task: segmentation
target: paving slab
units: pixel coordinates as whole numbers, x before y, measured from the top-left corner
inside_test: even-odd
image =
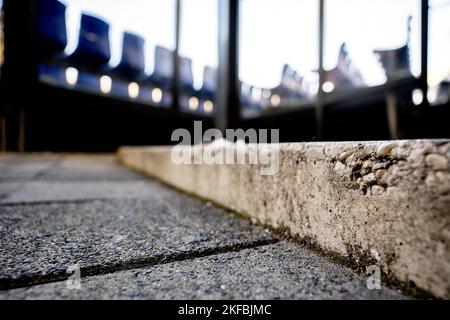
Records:
[[[119,164],[114,156],[108,155],[91,155],[87,156],[79,155],[72,156],[62,155],[58,157],[49,155],[40,157],[36,155],[26,157],[12,156],[0,162],[0,203],[8,203],[60,201],[113,198],[127,198],[146,197],[150,193],[155,192],[154,184],[149,184],[142,175],[127,169]]]
[[[59,160],[58,158],[53,158],[43,159],[35,157],[23,158],[16,157],[12,157],[5,160],[0,161],[0,181],[23,180],[38,178],[39,176],[43,174],[57,164]]]
[[[148,199],[133,199],[103,200],[67,203],[0,205],[0,288],[8,288],[52,281],[65,278],[67,267],[79,263],[84,274],[93,275],[185,258],[233,250],[277,241],[276,237],[262,229],[251,225],[248,221],[233,217],[222,210],[158,184],[158,189]]]
[[[57,161],[64,157],[64,154],[58,153],[0,153],[0,165],[6,163],[12,164],[13,163],[39,162],[46,162]]]
[[[383,286],[378,290],[368,290],[367,280],[347,269],[295,244],[284,242],[276,244],[246,249],[241,251],[187,260],[109,274],[84,278],[81,272],[80,290],[69,289],[65,281],[0,292],[0,299],[171,299],[284,299],[404,299],[404,295]]]
[[[66,156],[55,166],[40,177],[40,180],[65,181],[108,181],[115,180],[119,181],[138,180],[145,179],[142,175],[127,169],[120,165],[114,156],[101,155],[99,156]]]
[[[0,204],[29,203],[37,202],[62,201],[72,201],[95,199],[126,198],[147,198],[158,191],[159,186],[146,180],[129,180],[119,181],[115,180],[111,181],[102,180],[96,181],[91,181],[87,180],[83,181],[53,181],[55,180],[47,181],[38,180],[25,183],[14,189],[8,189],[9,185],[4,184],[5,191],[10,191],[0,199]]]
[[[13,181],[6,182],[4,181],[0,181],[0,201],[1,203],[1,199],[11,192],[15,190],[21,186],[22,184],[21,182]]]

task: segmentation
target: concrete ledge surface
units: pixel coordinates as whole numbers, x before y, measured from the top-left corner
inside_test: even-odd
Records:
[[[228,208],[249,217],[254,221],[285,232],[319,249],[345,259],[362,270],[371,265],[379,265],[386,279],[404,284],[410,288],[416,287],[440,298],[450,298],[450,140],[416,140],[408,141],[280,144],[276,146],[279,157],[279,171],[274,175],[261,175],[260,165],[239,165],[175,164],[171,159],[172,147],[123,147],[118,152],[119,160],[127,166],[159,179],[175,187]],[[225,147],[233,148],[238,153],[253,154],[259,150],[257,145],[242,146],[217,144],[215,152],[223,151]],[[192,158],[201,157],[202,147],[184,147],[193,152]]]

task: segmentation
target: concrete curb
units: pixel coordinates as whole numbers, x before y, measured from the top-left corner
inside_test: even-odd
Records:
[[[261,175],[261,165],[209,165],[205,164],[177,165],[171,160],[172,147],[123,147],[118,152],[119,160],[127,166],[157,178],[175,187],[209,200],[247,216],[255,221],[286,232],[326,252],[335,254],[363,269],[371,265],[378,265],[388,279],[424,290],[439,298],[450,298],[450,140],[435,141],[417,140],[415,141],[280,144],[276,146],[279,156],[279,172],[271,176]],[[261,146],[251,145],[244,149],[232,144],[233,151],[250,155],[260,150]],[[189,152],[193,150],[193,158],[201,157],[202,149],[198,146],[194,148],[184,147]],[[210,146],[217,152],[224,151],[225,145]]]

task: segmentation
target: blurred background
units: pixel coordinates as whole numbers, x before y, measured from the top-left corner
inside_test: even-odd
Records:
[[[0,0],[1,11],[0,36],[0,149],[14,151],[113,151],[120,145],[169,144],[172,131],[177,128],[193,129],[193,120],[202,120],[204,128],[279,128],[282,142],[311,141],[374,140],[409,138],[450,138],[450,0],[126,0],[22,0]]]

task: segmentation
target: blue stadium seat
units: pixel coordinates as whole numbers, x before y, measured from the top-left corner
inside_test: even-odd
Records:
[[[378,58],[386,74],[388,81],[400,79],[399,78],[411,76],[410,59],[410,55],[409,53],[410,49],[408,45],[406,45],[399,48],[391,50],[373,50],[374,53]]]
[[[342,42],[338,56],[338,62],[335,68],[328,70],[324,70],[324,81],[325,83],[329,82],[333,84],[335,91],[352,88],[361,87],[365,86],[365,82],[363,77],[358,68],[354,64],[348,52],[346,44]]]
[[[112,94],[122,97],[129,97],[129,86],[131,82],[136,82],[142,79],[145,69],[145,54],[144,52],[145,40],[138,35],[128,32],[124,32],[123,37],[122,56],[118,65],[109,73],[112,78]],[[141,94],[141,90],[139,90],[138,98]]]
[[[67,44],[67,34],[65,14],[66,12],[66,6],[57,0],[37,0],[38,24],[38,28],[39,46],[40,54],[46,58],[50,58],[64,50]]]
[[[282,69],[281,82],[277,87],[272,89],[272,93],[278,95],[285,100],[287,100],[291,99],[295,96],[296,82],[297,81],[296,77],[296,73],[288,64],[284,64]]]
[[[295,85],[295,98],[303,100],[310,100],[310,96],[306,88],[305,84],[305,80],[303,76],[297,71],[296,70],[294,75]]]
[[[184,57],[180,57],[180,99],[179,101],[181,109],[191,112],[200,112],[202,108],[202,104],[199,98],[198,94],[193,85],[194,81],[193,79],[192,62],[191,58]]]
[[[207,66],[205,66],[203,74],[203,84],[199,94],[202,99],[205,99],[214,100],[215,94],[217,89],[218,75],[217,70],[218,69]]]
[[[254,99],[254,93],[257,88],[256,88],[252,85],[247,84],[243,82],[241,82],[241,98],[240,96],[241,103],[244,108],[259,110],[260,109],[260,105],[258,101]]]
[[[287,64],[283,66],[282,77],[281,85],[282,89],[282,93],[281,95],[286,98],[291,98],[295,93],[295,71]]]
[[[123,43],[122,56],[119,65],[113,70],[120,75],[131,80],[135,80],[143,74],[145,70],[145,56],[144,52],[145,40],[141,37],[132,33],[128,32],[124,32],[123,37]]]
[[[38,65],[38,69],[39,79],[45,83],[58,86],[64,83],[66,83],[66,71],[65,67],[54,63],[49,62],[51,63],[41,63]]]
[[[450,81],[448,80],[444,80],[438,85],[438,89],[437,93],[436,102],[438,104],[443,104],[449,102],[450,98]]]
[[[111,52],[109,36],[109,31],[110,27],[108,23],[101,19],[87,14],[82,14],[81,19],[79,42],[75,51],[69,58],[70,61],[75,64],[76,67],[80,67],[88,69],[90,71],[100,70],[106,67],[111,57]]]
[[[250,105],[251,97],[252,86],[244,82],[240,81],[240,96],[241,104],[244,106],[248,106]]]
[[[155,85],[167,90],[172,87],[174,68],[174,57],[172,51],[163,47],[157,46],[155,47],[154,70],[149,80]]]
[[[36,9],[38,17],[37,28],[38,46],[40,62],[38,67],[39,79],[44,82],[54,85],[58,85],[66,82],[65,67],[61,60],[63,53],[68,41],[67,36],[66,20],[65,16],[66,10],[66,6],[62,3],[56,0],[38,0],[36,3]]]
[[[189,94],[194,94],[195,90],[193,86],[193,80],[192,61],[190,58],[184,57],[180,57],[180,88],[182,92],[182,93]]]
[[[138,82],[141,86],[140,99],[147,102],[151,102],[158,107],[170,107],[173,102],[172,90],[173,84],[174,62],[174,56],[172,51],[166,48],[159,46],[155,46],[154,63],[154,70],[150,77]]]
[[[244,82],[240,81],[240,101],[242,109],[243,114],[248,115],[257,115],[260,111],[261,110],[257,104],[255,104],[253,99],[252,98],[253,86],[250,85]]]

